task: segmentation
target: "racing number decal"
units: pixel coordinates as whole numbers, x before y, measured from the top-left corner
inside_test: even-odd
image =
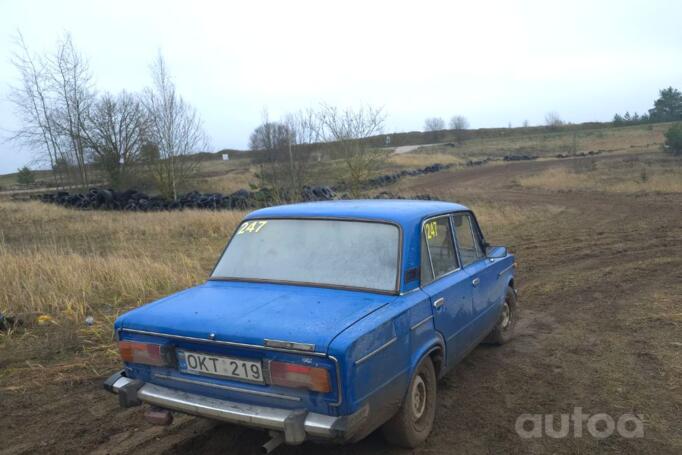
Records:
[[[424,229],[426,236],[427,240],[431,240],[437,237],[438,235],[437,227],[437,223],[436,221],[433,221],[429,222],[424,225]]]
[[[254,221],[250,222],[246,222],[238,229],[237,235],[248,233],[258,233],[267,223],[267,221]]]

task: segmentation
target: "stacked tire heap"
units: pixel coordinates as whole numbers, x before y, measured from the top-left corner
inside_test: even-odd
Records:
[[[92,188],[86,193],[71,193],[63,191],[55,193],[48,193],[37,196],[40,201],[85,210],[159,211],[168,210],[180,210],[185,208],[219,210],[242,210],[272,205],[277,199],[274,192],[267,188],[254,191],[242,189],[228,195],[224,195],[220,193],[203,193],[195,191],[180,195],[177,200],[170,200],[160,196],[151,196],[133,189],[120,192],[109,189],[99,188]],[[330,187],[305,187],[301,193],[301,200],[309,201],[331,200],[337,198],[335,193]]]
[[[525,155],[521,154],[523,155],[508,155],[504,156],[503,161],[517,161],[534,160],[538,158],[537,156]]]
[[[391,184],[406,176],[415,176],[437,172],[451,168],[452,164],[443,165],[445,164],[436,163],[435,164],[418,169],[414,169],[404,170],[390,174],[383,175],[372,179],[368,181],[369,186],[374,187]]]
[[[484,158],[486,159],[476,160],[470,160],[466,162],[466,166],[471,167],[475,166],[479,166],[484,165],[491,161],[491,159],[489,158]]]

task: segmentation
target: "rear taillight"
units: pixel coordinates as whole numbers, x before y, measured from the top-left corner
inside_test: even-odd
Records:
[[[165,346],[157,344],[137,342],[127,341],[119,341],[119,348],[121,357],[124,362],[135,363],[157,366],[167,366],[171,364],[171,358],[169,349]]]
[[[314,367],[298,364],[275,361],[271,361],[269,365],[271,384],[287,387],[298,388],[306,388],[312,391],[326,393],[331,391],[331,387],[328,370],[324,368]]]

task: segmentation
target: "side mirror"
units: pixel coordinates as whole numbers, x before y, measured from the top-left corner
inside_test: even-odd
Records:
[[[489,246],[486,250],[486,254],[487,258],[492,259],[498,259],[506,257],[508,255],[508,251],[506,247],[500,246]]]

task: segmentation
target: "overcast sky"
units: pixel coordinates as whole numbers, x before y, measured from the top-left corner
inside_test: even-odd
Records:
[[[10,62],[13,36],[19,29],[34,52],[50,50],[61,33],[70,32],[77,47],[87,56],[99,91],[138,91],[149,83],[149,64],[161,48],[180,93],[199,110],[214,148],[246,148],[249,132],[258,125],[265,106],[273,119],[292,111],[325,102],[342,106],[383,105],[388,113],[385,132],[421,130],[426,117],[465,115],[473,128],[542,123],[547,111],[557,111],[566,122],[609,121],[615,112],[643,112],[650,108],[659,89],[671,85],[682,89],[682,1],[642,1],[456,1],[272,1],[227,2],[189,1],[20,1],[0,0],[0,135],[17,127],[7,93],[17,75]],[[0,173],[10,172],[32,160],[31,152],[0,141]]]

